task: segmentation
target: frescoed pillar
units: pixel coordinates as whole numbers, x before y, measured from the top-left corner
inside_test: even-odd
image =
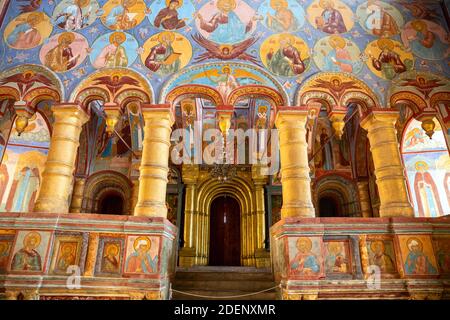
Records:
[[[315,212],[312,202],[310,182],[310,170],[308,160],[306,133],[305,124],[306,124],[308,112],[306,107],[280,107],[276,118],[275,123],[279,133],[279,142],[281,166],[281,177],[283,205],[281,211],[282,218],[291,217],[315,217]]]
[[[77,104],[66,103],[54,105],[52,109],[55,120],[54,123],[49,152],[42,176],[42,182],[38,198],[34,208],[34,212],[69,213],[69,206],[70,193],[72,190],[72,184],[76,158],[79,145],[79,139],[83,124],[87,122],[89,118],[88,114]]]
[[[372,213],[371,206],[369,191],[369,185],[367,180],[357,181],[357,186],[360,203],[361,212],[361,216],[364,217],[372,217]]]
[[[140,168],[139,188],[138,201],[134,211],[134,216],[162,217],[167,218],[166,194],[169,166],[168,167],[171,129],[174,119],[173,113],[169,105],[144,105],[142,107],[142,111],[145,123],[142,157]]]
[[[82,205],[83,197],[85,186],[86,178],[84,177],[77,177],[76,176],[72,194],[72,198],[70,208],[70,213],[80,213],[82,209]]]
[[[395,125],[398,117],[398,111],[387,109],[373,109],[361,120],[361,125],[368,133],[368,137],[374,165],[374,171],[380,199],[380,217],[392,217],[399,216],[414,217],[414,212],[409,201],[404,169],[402,165],[399,147]]]
[[[196,210],[196,197],[197,191],[196,187],[199,176],[199,165],[182,165],[182,178],[185,185],[185,201],[184,224],[184,247],[180,250],[179,257],[179,263],[181,267],[189,267],[197,264],[196,244],[196,238],[201,238],[197,236],[198,218],[199,214]]]

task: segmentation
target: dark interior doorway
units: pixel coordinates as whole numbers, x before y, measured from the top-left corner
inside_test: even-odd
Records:
[[[240,207],[238,202],[231,196],[223,196],[212,201],[210,212],[210,240],[209,261],[209,265],[214,266],[240,266]]]
[[[104,214],[119,215],[123,214],[124,201],[123,196],[117,193],[109,193],[103,197],[99,202],[99,209],[98,211],[100,214]]]
[[[319,216],[322,217],[338,217],[341,215],[340,212],[340,206],[341,208],[339,201],[333,197],[329,196],[324,196],[319,199]]]

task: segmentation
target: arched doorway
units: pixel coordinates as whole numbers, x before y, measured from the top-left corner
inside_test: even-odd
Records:
[[[101,214],[111,214],[120,215],[124,214],[124,200],[121,194],[117,192],[110,192],[106,194],[100,199],[99,200],[99,205],[98,212]]]
[[[217,198],[212,201],[210,211],[210,240],[209,261],[209,265],[216,266],[240,266],[240,208],[239,203],[233,197],[225,195]]]
[[[319,199],[319,217],[337,217],[341,216],[341,205],[339,201],[333,197],[329,196],[324,196]]]

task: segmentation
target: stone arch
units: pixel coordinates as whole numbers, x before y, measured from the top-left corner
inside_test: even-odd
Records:
[[[367,109],[381,106],[379,97],[373,91],[366,83],[353,75],[348,73],[326,72],[322,72],[313,75],[302,84],[297,92],[295,100],[295,106],[307,105],[311,102],[319,102],[327,106],[329,111],[335,107],[345,107],[350,103],[355,102]],[[339,87],[333,87],[335,81],[340,81]],[[338,90],[333,89],[338,88]]]
[[[4,97],[18,101],[26,101],[31,108],[35,108],[39,103],[45,100],[51,100],[57,102],[64,101],[64,88],[60,80],[54,72],[43,66],[31,64],[24,64],[7,70],[2,72],[0,90],[0,97]],[[32,82],[34,83],[33,88],[26,85]]]
[[[129,179],[121,173],[113,171],[100,171],[90,176],[86,181],[85,188],[83,193],[82,212],[89,213],[99,213],[99,209],[100,201],[109,193],[113,193],[121,195],[123,199],[123,214],[132,214],[131,201],[131,191],[132,185]]]
[[[238,62],[214,62],[196,65],[183,69],[175,74],[165,83],[160,92],[159,104],[174,102],[177,96],[192,94],[202,95],[203,94],[210,97],[217,105],[230,104],[229,97],[223,97],[213,86],[205,84],[205,81],[200,81],[202,76],[207,77],[211,71],[211,75],[219,75],[223,68],[228,67],[232,69],[233,74],[237,77],[239,72],[253,78],[255,80],[253,84],[240,84],[233,99],[234,101],[246,91],[249,95],[253,90],[253,94],[258,95],[264,94],[278,103],[283,102],[282,104],[289,106],[290,102],[289,96],[281,84],[270,74],[265,70],[254,65]],[[263,90],[263,87],[268,88]]]
[[[255,265],[255,258],[256,242],[253,236],[246,237],[243,235],[252,235],[251,228],[253,227],[252,214],[255,210],[255,205],[253,199],[251,183],[244,178],[238,176],[228,182],[222,183],[215,179],[208,179],[199,185],[197,194],[198,200],[198,206],[197,210],[201,218],[201,221],[196,231],[198,237],[202,243],[201,247],[204,251],[196,253],[202,257],[205,264],[208,262],[209,248],[210,218],[210,210],[213,200],[225,194],[232,196],[238,201],[241,211],[240,223],[241,233],[241,265]]]
[[[85,105],[89,102],[96,99],[103,101],[105,103],[115,103],[122,107],[122,103],[132,97],[144,103],[152,103],[154,100],[154,95],[152,87],[148,79],[136,71],[126,68],[105,68],[91,74],[82,81],[80,83],[71,94],[70,101]]]
[[[319,206],[319,202],[322,197],[332,197],[338,202],[341,207],[339,211],[343,216],[359,216],[360,213],[357,190],[353,182],[345,177],[337,174],[327,175],[320,178],[315,182],[313,190],[313,200],[316,211],[316,215],[320,217]]]

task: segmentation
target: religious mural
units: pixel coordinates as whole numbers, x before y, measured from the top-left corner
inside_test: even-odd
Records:
[[[83,239],[81,235],[66,235],[58,234],[60,235],[55,235],[55,239],[53,249],[52,257],[53,257],[50,268],[53,273],[58,274],[67,274],[67,269],[71,266],[80,266],[82,251]]]
[[[320,237],[300,237],[296,238],[289,238],[289,257],[290,273],[293,275],[303,277],[313,277],[317,278],[323,274],[323,255],[322,242]]]
[[[402,149],[403,159],[407,174],[407,177],[410,194],[415,212],[417,217],[438,217],[450,213],[450,189],[448,176],[450,176],[450,160],[444,135],[439,122],[435,119],[435,131],[431,140],[422,128],[419,121],[412,119],[408,125],[403,137]]]
[[[351,259],[350,246],[348,241],[331,240],[329,241],[324,241],[325,255],[325,272],[328,274],[345,274],[352,273],[352,264]]]
[[[96,261],[95,274],[101,276],[117,276],[121,274],[122,270],[124,250],[124,239],[121,237],[101,236],[99,240],[99,247]]]
[[[413,276],[426,276],[438,274],[433,248],[429,236],[407,235],[403,235],[399,237],[400,248],[403,265],[403,270],[406,275]]]
[[[53,27],[49,17],[42,12],[28,12],[20,15],[8,24],[4,32],[4,37],[5,41],[11,48],[18,49],[29,49],[34,48],[42,44],[47,37],[52,33]]]
[[[127,240],[126,257],[124,269],[124,273],[133,274],[151,275],[158,272],[159,250],[160,237],[138,236],[129,236]]]
[[[89,26],[94,23],[97,18],[101,15],[102,11],[99,6],[98,2],[94,0],[63,0],[55,6],[52,17],[52,23],[62,29],[69,31],[76,31],[84,28]]]
[[[4,230],[0,230],[0,274],[4,274],[7,270],[9,259],[11,254],[14,241],[15,233],[14,231]]]
[[[25,273],[43,273],[46,267],[45,263],[47,255],[51,234],[50,232],[35,231],[31,231],[19,231],[16,236],[10,267],[10,271]]]
[[[308,18],[312,26],[323,32],[331,34],[339,34],[348,32],[353,28],[354,22],[354,16],[352,10],[344,2],[337,0],[314,0],[307,10]]]
[[[394,6],[388,3],[377,0],[368,1],[358,6],[356,13],[359,22],[362,28],[367,32],[375,36],[387,38],[392,37],[399,34],[404,24],[404,20],[400,11]]]
[[[367,247],[369,256],[369,261],[370,265],[374,265],[379,267],[382,277],[390,274],[394,274],[397,272],[395,251],[394,250],[394,244],[392,238],[383,237],[374,238],[368,239],[367,243]]]
[[[136,39],[131,35],[124,32],[116,31],[111,33],[108,33],[100,37],[93,43],[89,57],[93,67],[99,69],[107,67],[127,67],[133,64],[137,57],[139,45]]]

